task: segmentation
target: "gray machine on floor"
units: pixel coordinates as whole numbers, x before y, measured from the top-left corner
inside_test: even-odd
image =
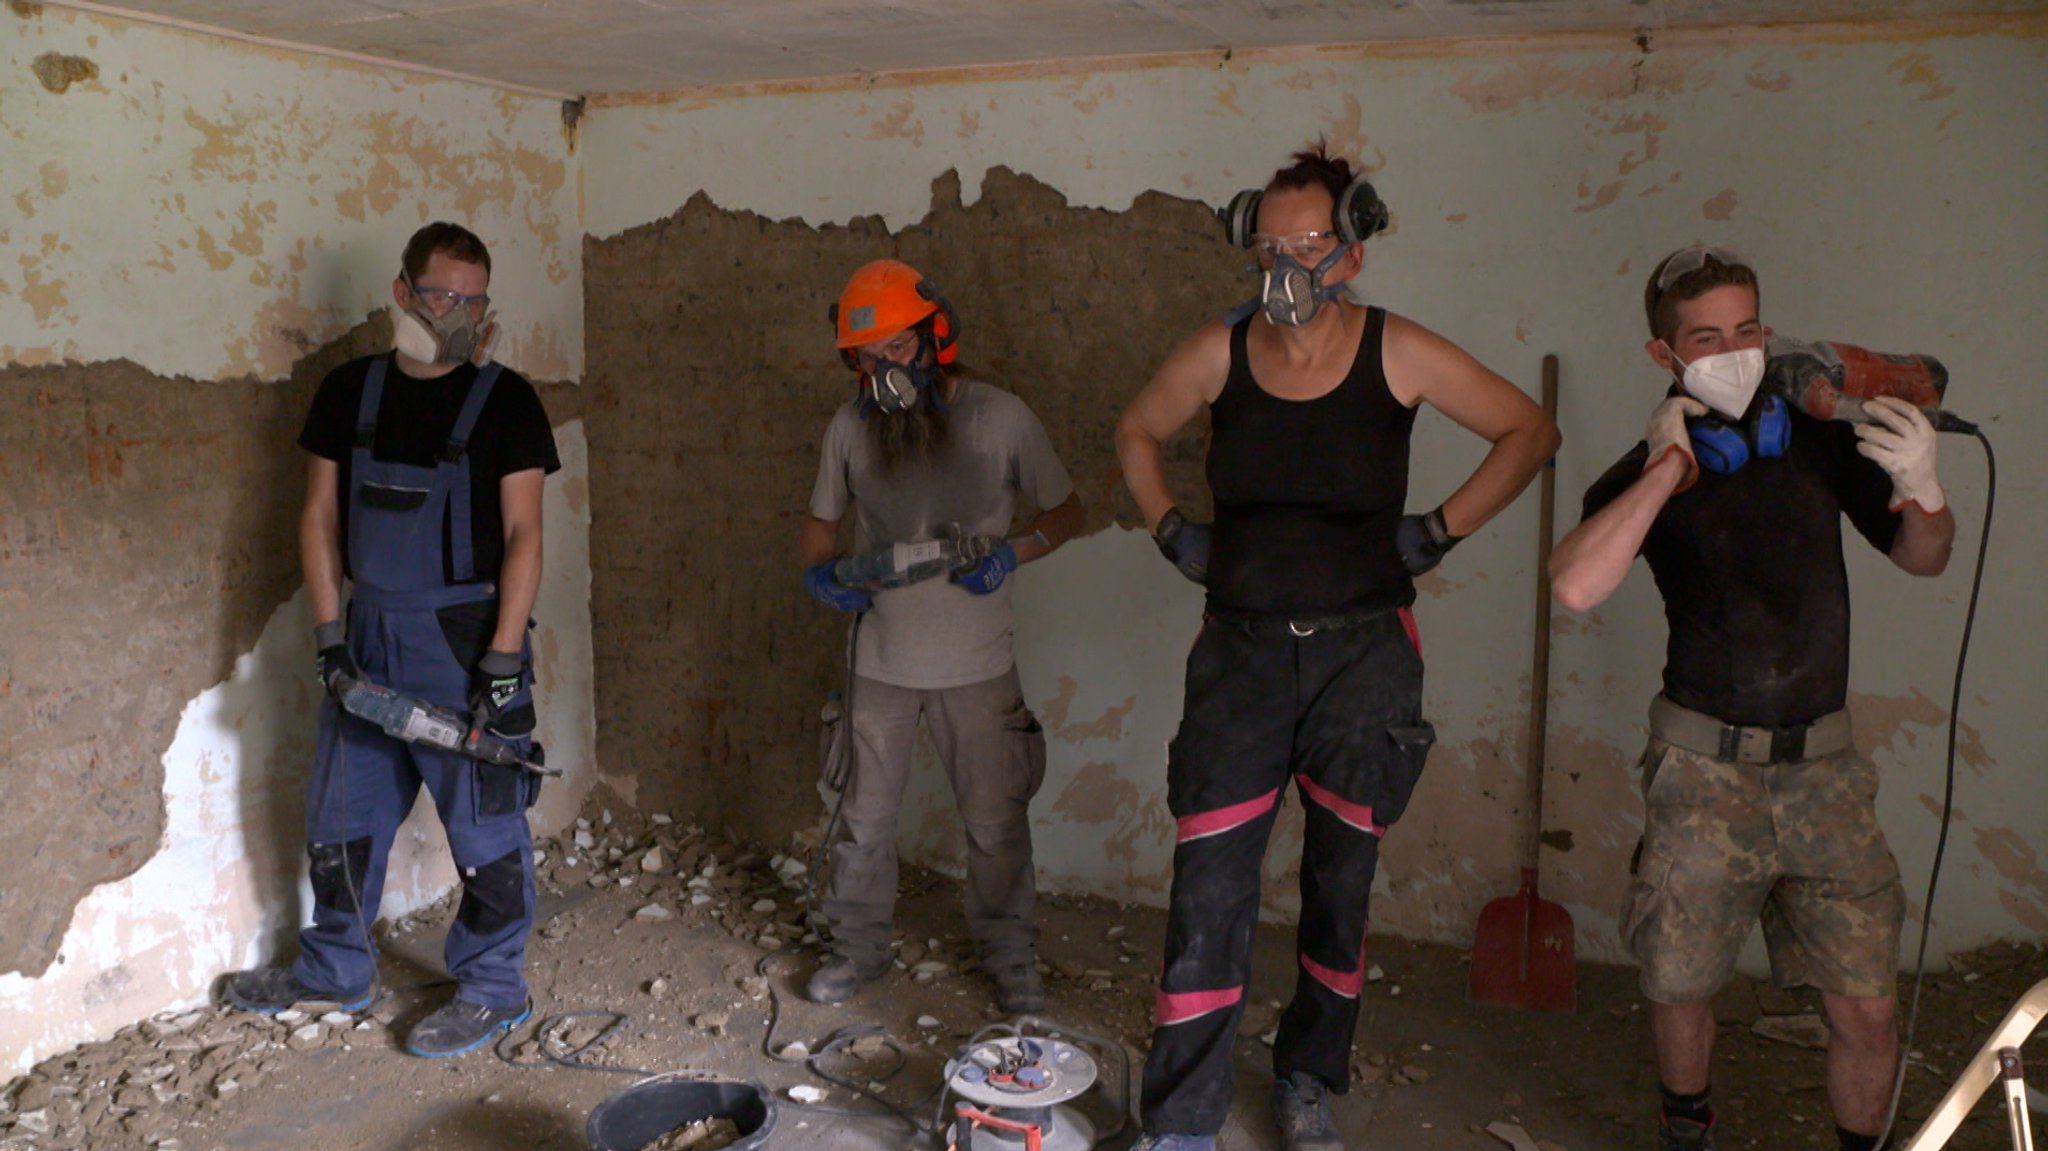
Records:
[[[1095,1084],[1099,1072],[1094,1058],[1078,1046],[1053,1037],[1010,1035],[977,1043],[956,1060],[945,1087],[956,1099],[948,1151],[1088,1151],[1098,1140],[1095,1124],[1073,1103]]]

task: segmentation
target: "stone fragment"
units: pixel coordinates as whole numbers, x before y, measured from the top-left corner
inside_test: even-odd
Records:
[[[317,1023],[308,1023],[292,1031],[287,1040],[287,1046],[296,1051],[306,1051],[322,1046],[323,1028]]]
[[[801,1103],[815,1103],[821,1101],[825,1096],[824,1091],[806,1084],[799,1084],[789,1088],[787,1093],[792,1100]]]
[[[1830,1033],[1826,1023],[1818,1014],[1806,1014],[1783,1016],[1767,1015],[1756,1020],[1751,1029],[1754,1034],[1771,1041],[1818,1050],[1826,1050],[1829,1045]]]
[[[654,873],[662,871],[667,865],[666,857],[661,847],[657,845],[649,850],[641,856],[639,864],[640,870],[644,873]]]
[[[673,913],[666,907],[658,903],[643,906],[634,912],[633,918],[643,922],[665,922],[673,919]]]

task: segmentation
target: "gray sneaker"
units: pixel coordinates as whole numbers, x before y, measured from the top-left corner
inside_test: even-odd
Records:
[[[864,984],[878,978],[888,970],[889,963],[886,959],[874,964],[862,964],[850,958],[833,954],[823,963],[806,984],[805,997],[812,1002],[821,1005],[835,1005],[845,1002]]]
[[[1682,1118],[1672,1118],[1659,1110],[1658,1151],[1715,1151],[1714,1122],[1712,1118],[1705,1124]]]
[[[414,1026],[407,1038],[406,1049],[413,1055],[430,1058],[442,1058],[462,1055],[484,1046],[500,1033],[517,1027],[531,1017],[531,1001],[516,1008],[492,1008],[458,999],[445,1005]]]
[[[298,980],[289,967],[272,967],[235,972],[224,981],[223,997],[232,1007],[265,1015],[274,1015],[294,1007],[323,1011],[328,1010],[356,1011],[368,1006],[372,997],[370,988],[344,992],[328,992],[309,987]]]
[[[1216,1144],[1215,1136],[1206,1135],[1157,1134],[1146,1134],[1130,1147],[1130,1151],[1214,1151]]]
[[[1296,1072],[1275,1080],[1272,1094],[1274,1111],[1285,1151],[1343,1151],[1343,1145],[1326,1101],[1327,1088],[1321,1080],[1302,1072]]]

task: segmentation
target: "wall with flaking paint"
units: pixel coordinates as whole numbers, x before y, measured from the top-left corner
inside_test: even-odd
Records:
[[[873,216],[895,230],[924,220],[934,177],[957,168],[972,201],[983,172],[999,164],[1049,184],[1076,206],[1123,211],[1148,189],[1220,204],[1317,134],[1364,162],[1393,210],[1394,227],[1370,246],[1364,294],[1446,334],[1533,394],[1544,352],[1563,360],[1560,529],[1571,527],[1583,488],[1634,442],[1662,384],[1642,351],[1641,280],[1662,253],[1694,239],[1736,244],[1762,269],[1765,320],[1785,333],[1940,354],[1954,373],[1953,402],[2009,448],[2003,507],[1967,691],[1958,814],[1934,955],[2002,936],[2048,936],[2048,815],[2032,777],[2030,717],[2045,704],[2032,648],[2045,620],[2027,575],[2046,557],[2033,510],[2043,473],[2021,448],[2048,432],[2029,315],[2048,253],[2048,23],[2026,18],[1942,30],[1784,29],[1425,46],[1319,53],[1312,58],[790,92],[599,107],[585,126],[589,230],[600,238],[667,216],[695,192],[726,208],[821,225]],[[1163,812],[1163,738],[1178,720],[1180,663],[1195,627],[1195,602],[1139,535],[1109,529],[1018,575],[1018,635],[1027,694],[1052,731],[1052,767],[1035,814],[1047,886],[1162,900],[1173,834]],[[1447,941],[1467,940],[1481,903],[1513,889],[1522,816],[1533,611],[1536,502],[1515,504],[1424,581],[1418,611],[1430,664],[1429,709],[1443,737],[1408,816],[1385,843],[1375,928]],[[1547,822],[1560,846],[1544,851],[1544,890],[1573,909],[1583,956],[1621,958],[1613,925],[1641,815],[1633,770],[1665,633],[1654,587],[1642,570],[1602,610],[1556,623]],[[1916,582],[1852,544],[1857,738],[1884,769],[1882,813],[1915,894],[1933,850],[1948,681],[1987,493],[1980,454],[1951,437],[1943,469],[1965,534],[1946,578]],[[1415,506],[1439,501],[1479,460],[1482,445],[1431,412],[1416,427]],[[912,855],[944,863],[958,850],[943,783],[927,771],[910,796],[903,835]],[[1268,912],[1289,913],[1299,809],[1269,856]],[[1165,292],[1141,245],[1089,273]],[[1088,380],[1105,421],[1144,381],[1135,374]],[[1008,250],[992,256],[989,276],[1044,274]],[[795,747],[796,731],[732,737]],[[777,507],[796,514],[805,486],[792,481]],[[966,314],[966,325],[1003,325],[1004,315]],[[1071,285],[1024,280],[1051,299]]]
[[[16,1067],[159,1010],[203,999],[215,975],[286,951],[304,909],[302,799],[311,753],[310,624],[298,588],[296,521],[305,461],[293,441],[318,378],[342,359],[390,346],[384,311],[403,241],[422,221],[453,217],[479,230],[494,251],[493,295],[508,330],[499,357],[538,382],[582,373],[579,164],[558,103],[240,46],[31,4],[0,8],[0,480],[0,760],[12,788],[0,829],[15,857],[0,894],[0,1069]],[[594,748],[589,600],[587,456],[577,387],[543,385],[566,467],[547,484],[546,568],[535,640],[543,738],[572,778],[545,795],[534,821],[545,831],[569,821],[587,788]],[[417,813],[394,862],[385,911],[435,900],[454,885],[431,813]]]
[[[495,303],[505,323],[501,357],[534,379],[578,379],[582,370],[578,165],[557,102],[314,58],[290,58],[242,45],[56,8],[19,4],[0,12],[0,131],[9,161],[0,168],[0,365],[129,358],[170,376],[278,379],[294,361],[389,303],[399,250],[412,230],[433,218],[455,218],[480,233],[493,250]]]

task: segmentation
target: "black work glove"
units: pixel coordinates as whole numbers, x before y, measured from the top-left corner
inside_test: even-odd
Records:
[[[1154,540],[1164,556],[1189,580],[1199,585],[1205,585],[1211,538],[1211,524],[1188,521],[1176,506],[1161,517],[1153,533]]]
[[[536,717],[530,695],[515,705],[524,684],[525,663],[520,655],[491,649],[486,651],[471,673],[470,702],[473,724],[487,729],[498,735],[516,737],[530,734],[535,727]]]
[[[339,703],[345,690],[343,680],[362,681],[366,678],[346,645],[344,625],[337,619],[315,627],[316,657],[316,676],[324,691]]]
[[[1410,575],[1421,575],[1435,568],[1443,558],[1462,538],[1449,534],[1441,507],[1424,514],[1403,516],[1397,527],[1396,544],[1400,556]]]

